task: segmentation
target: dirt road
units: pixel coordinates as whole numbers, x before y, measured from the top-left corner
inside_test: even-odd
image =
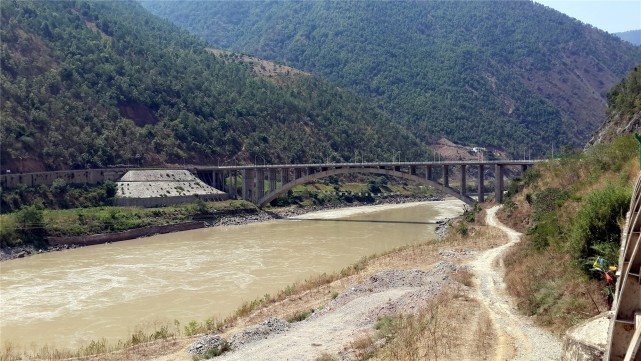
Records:
[[[486,224],[499,229],[506,233],[510,239],[508,243],[484,252],[470,264],[477,280],[476,297],[489,311],[498,336],[496,360],[555,360],[560,358],[561,350],[561,343],[555,336],[536,326],[523,315],[518,314],[505,290],[505,285],[503,281],[504,267],[502,261],[502,255],[510,247],[520,241],[520,233],[501,224],[496,217],[496,212],[500,207],[496,206],[487,210]]]

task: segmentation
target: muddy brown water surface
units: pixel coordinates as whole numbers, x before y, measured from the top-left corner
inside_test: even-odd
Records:
[[[180,322],[180,329],[191,320],[202,321],[210,317],[224,318],[245,302],[269,293],[274,294],[292,283],[320,273],[337,271],[368,255],[384,252],[401,246],[435,238],[435,221],[458,215],[464,206],[461,201],[445,201],[395,205],[360,207],[312,213],[290,219],[240,226],[208,228],[45,254],[0,263],[0,340],[28,350],[47,344],[60,348],[74,349],[103,338],[111,342],[124,338],[141,327],[148,331],[158,324]]]

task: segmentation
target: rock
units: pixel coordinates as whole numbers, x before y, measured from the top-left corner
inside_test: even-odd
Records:
[[[194,343],[187,348],[187,352],[197,355],[203,355],[208,354],[211,350],[216,349],[222,352],[226,347],[227,343],[226,340],[219,335],[205,335],[199,339]]]
[[[278,334],[286,332],[289,328],[289,323],[283,319],[275,318],[271,318],[266,321],[256,326],[247,328],[231,337],[229,343],[229,347],[232,351],[238,349],[246,344],[267,338],[271,334],[277,333]]]
[[[610,320],[613,315],[609,312],[605,312],[569,329],[565,335],[561,360],[602,361],[607,345],[607,339]]]
[[[19,258],[23,258],[28,255],[26,251],[22,251],[15,255],[17,256],[14,257]]]

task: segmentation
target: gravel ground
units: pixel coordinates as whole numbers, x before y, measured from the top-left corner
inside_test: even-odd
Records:
[[[230,344],[233,351],[220,356],[216,360],[313,360],[324,353],[339,355],[341,360],[351,360],[355,355],[349,351],[351,342],[360,336],[369,333],[379,318],[388,315],[414,313],[433,298],[449,281],[449,275],[460,267],[451,263],[441,262],[430,273],[419,270],[388,270],[375,274],[362,283],[350,287],[321,310],[316,312],[306,320],[286,326],[282,320],[272,319],[258,326],[247,329],[231,337]],[[274,326],[265,325],[271,322]]]

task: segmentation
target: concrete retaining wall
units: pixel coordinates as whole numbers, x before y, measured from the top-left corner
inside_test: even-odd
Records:
[[[84,246],[100,244],[110,242],[115,242],[127,240],[159,234],[183,231],[206,227],[204,222],[185,222],[187,223],[173,224],[169,225],[151,226],[120,232],[94,235],[63,237],[48,237],[48,243],[52,246],[58,246],[66,244],[80,245]]]
[[[140,198],[115,198],[115,206],[136,207],[158,207],[174,205],[196,202],[197,200],[208,201],[219,201],[228,199],[228,195],[224,193],[219,194],[209,195],[172,196],[168,197]]]
[[[66,171],[44,172],[13,174],[4,174],[0,175],[0,187],[8,189],[15,188],[21,185],[24,185],[29,187],[43,185],[49,186],[57,179],[62,179],[69,184],[98,184],[107,180],[116,181],[126,173],[128,169],[88,169],[86,170],[72,170]]]

